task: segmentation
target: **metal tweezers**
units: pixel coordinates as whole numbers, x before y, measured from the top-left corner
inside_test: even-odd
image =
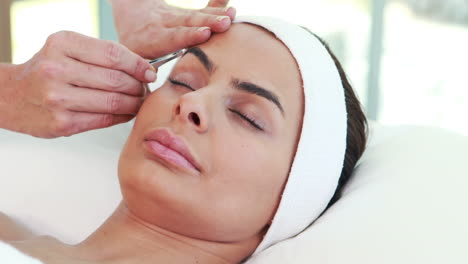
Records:
[[[159,58],[154,59],[148,62],[154,67],[157,68],[170,61],[183,55],[185,50],[183,49],[178,51],[177,51],[161,57]]]

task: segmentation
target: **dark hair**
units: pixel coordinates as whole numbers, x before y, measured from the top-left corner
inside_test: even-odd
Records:
[[[321,42],[322,42],[333,59],[338,70],[344,89],[347,114],[347,142],[344,162],[342,171],[339,180],[337,188],[333,196],[324,212],[331,206],[341,197],[344,187],[351,177],[357,162],[361,157],[366,147],[368,126],[367,119],[362,109],[361,104],[348,80],[346,75],[340,63],[327,44],[319,38]]]
[[[343,189],[351,177],[357,162],[360,158],[365,150],[367,139],[367,132],[368,126],[366,117],[362,109],[361,104],[356,95],[344,71],[342,66],[325,41],[306,28],[305,29],[320,40],[327,50],[332,58],[339,73],[344,90],[347,115],[347,132],[345,157],[342,171],[334,194],[327,206],[320,216],[334,204],[342,195]]]

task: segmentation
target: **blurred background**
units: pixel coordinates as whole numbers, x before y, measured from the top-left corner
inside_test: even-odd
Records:
[[[251,1],[239,0],[231,0],[230,5],[236,7],[239,15],[251,14],[276,16],[307,27],[324,38],[341,61],[365,108],[368,117],[384,124],[413,124],[439,126],[468,135],[468,122],[465,116],[468,112],[468,85],[464,82],[468,73],[468,0],[295,0],[281,1],[255,0]],[[95,37],[113,40],[117,39],[113,24],[111,10],[107,0],[0,0],[0,62],[24,63],[42,47],[48,35],[61,30],[70,30]],[[207,0],[165,0],[170,4],[188,8],[201,8],[206,5]]]

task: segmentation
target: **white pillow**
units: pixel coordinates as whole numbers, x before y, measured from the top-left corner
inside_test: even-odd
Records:
[[[372,124],[369,145],[341,199],[307,230],[296,237],[275,245],[248,263],[267,263],[271,264],[280,263],[337,263],[468,263],[468,215],[466,203],[468,199],[468,169],[465,165],[468,155],[468,138],[436,128],[416,127],[388,127]],[[117,178],[117,164],[119,152],[129,131],[129,124],[97,131],[58,140],[42,140],[0,130],[0,158],[3,162],[0,171],[2,182],[0,186],[0,210],[12,216],[39,234],[49,234],[69,243],[79,242],[97,228],[115,208],[121,198]]]
[[[249,263],[261,264],[290,263],[327,263],[331,264],[358,263],[380,264],[385,263],[437,263],[468,264],[468,166],[468,138],[436,128],[422,127],[383,127],[372,123],[369,145],[341,199],[303,233],[294,238],[271,247]]]
[[[103,222],[114,210],[121,198],[117,175],[117,165],[120,151],[129,132],[128,123],[107,129],[94,131],[65,138],[51,140],[39,139],[29,136],[0,130],[0,158],[1,162],[0,171],[0,210],[26,226],[39,235],[51,235],[67,243],[76,243],[81,241],[100,226]]]

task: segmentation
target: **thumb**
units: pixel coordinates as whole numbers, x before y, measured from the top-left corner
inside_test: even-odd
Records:
[[[210,0],[207,6],[208,7],[215,7],[219,8],[226,7],[228,5],[229,1],[230,0]]]

